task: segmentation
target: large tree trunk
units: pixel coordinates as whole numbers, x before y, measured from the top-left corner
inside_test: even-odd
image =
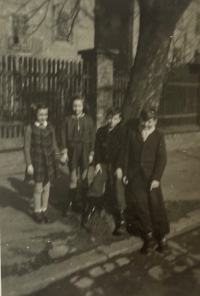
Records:
[[[138,0],[140,5],[140,31],[137,51],[134,64],[132,68],[128,87],[123,108],[123,113],[125,120],[132,118],[137,118],[139,113],[144,106],[149,105],[157,109],[158,109],[160,96],[161,94],[164,77],[167,69],[167,61],[170,44],[173,32],[178,21],[189,4],[193,0]]]

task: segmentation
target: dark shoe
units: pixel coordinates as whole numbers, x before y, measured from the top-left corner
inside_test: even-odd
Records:
[[[45,223],[50,223],[51,221],[49,217],[48,218],[47,210],[43,212],[42,213],[43,219]]]
[[[120,231],[120,229],[125,223],[125,219],[123,211],[118,211],[114,214],[115,224],[115,228],[112,234],[115,235],[121,235],[124,233]]]
[[[62,216],[65,217],[69,216],[72,211],[72,204],[73,204],[71,200],[68,206],[69,207],[64,207],[62,211]]]
[[[158,241],[158,245],[156,249],[156,251],[162,253],[166,251],[168,251],[168,247],[166,238],[165,237],[159,240]]]
[[[69,215],[70,215],[71,212],[75,210],[76,193],[76,188],[72,188],[74,189],[69,189],[69,203],[66,205],[64,207],[62,211],[62,216],[65,217]]]
[[[151,232],[147,234],[144,240],[144,242],[142,248],[140,250],[141,253],[144,254],[148,254],[149,252],[150,246],[152,245],[153,241],[153,237],[152,232]]]
[[[38,223],[39,224],[45,223],[44,222],[44,221],[42,213],[38,212],[34,212],[33,215],[33,217],[34,221]]]

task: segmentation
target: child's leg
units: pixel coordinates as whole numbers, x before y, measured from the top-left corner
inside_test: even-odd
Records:
[[[41,182],[36,182],[34,186],[34,191],[33,195],[34,201],[34,212],[41,212],[42,210],[42,199],[43,183]]]
[[[87,199],[88,183],[88,169],[84,169],[86,170],[81,171],[83,170],[80,171],[80,177],[81,181],[80,185],[81,185],[80,187],[81,191],[81,195],[82,209],[82,213],[84,212],[87,206]]]
[[[112,189],[113,201],[113,207],[112,205],[115,222],[115,229],[113,233],[115,235],[120,235],[121,233],[119,230],[120,228],[124,223],[125,222],[124,211],[126,208],[125,195],[125,189],[122,183],[122,179],[120,178],[114,177]]]
[[[70,177],[69,188],[68,197],[68,201],[63,208],[62,213],[62,214],[64,217],[68,215],[71,211],[76,199],[77,182],[78,180],[77,169],[73,169],[75,170],[70,171]]]
[[[48,182],[43,185],[42,198],[42,211],[45,212],[47,210],[49,197],[50,189],[50,182]]]
[[[49,197],[50,189],[50,182],[48,181],[43,184],[42,201],[42,212],[43,218],[45,223],[50,223],[50,219],[47,214],[47,210]]]
[[[34,220],[38,223],[43,223],[43,218],[41,214],[42,210],[42,199],[43,183],[41,182],[35,182],[34,189],[33,197],[34,199]]]

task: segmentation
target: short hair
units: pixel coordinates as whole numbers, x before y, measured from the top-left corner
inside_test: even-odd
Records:
[[[141,111],[140,115],[140,119],[144,120],[142,121],[147,121],[151,119],[152,119],[156,120],[157,118],[157,113],[155,109],[151,107],[147,107],[149,108],[143,108]]]
[[[118,114],[119,114],[121,118],[122,114],[122,112],[120,107],[114,106],[116,107],[111,107],[107,110],[106,117],[107,119],[109,116],[113,116],[112,117]]]
[[[80,94],[77,94],[72,96],[68,105],[68,112],[66,113],[72,114],[73,112],[73,102],[76,100],[81,100],[83,103],[83,112],[87,114],[89,111],[89,107],[86,103],[86,100],[84,96]]]
[[[33,104],[30,106],[32,111],[33,116],[36,121],[37,118],[37,114],[38,110],[43,109],[48,109],[48,108],[47,104],[43,102],[40,102],[36,104]]]

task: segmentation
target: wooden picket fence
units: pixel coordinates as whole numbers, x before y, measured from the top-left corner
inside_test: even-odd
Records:
[[[3,56],[0,65],[0,138],[8,138],[23,135],[23,127],[25,122],[30,120],[30,105],[44,100],[48,105],[51,119],[58,127],[66,111],[71,96],[75,94],[81,93],[86,96],[89,91],[90,79],[89,66],[84,63],[84,71],[82,61],[78,62],[64,60],[40,59],[28,57]]]

